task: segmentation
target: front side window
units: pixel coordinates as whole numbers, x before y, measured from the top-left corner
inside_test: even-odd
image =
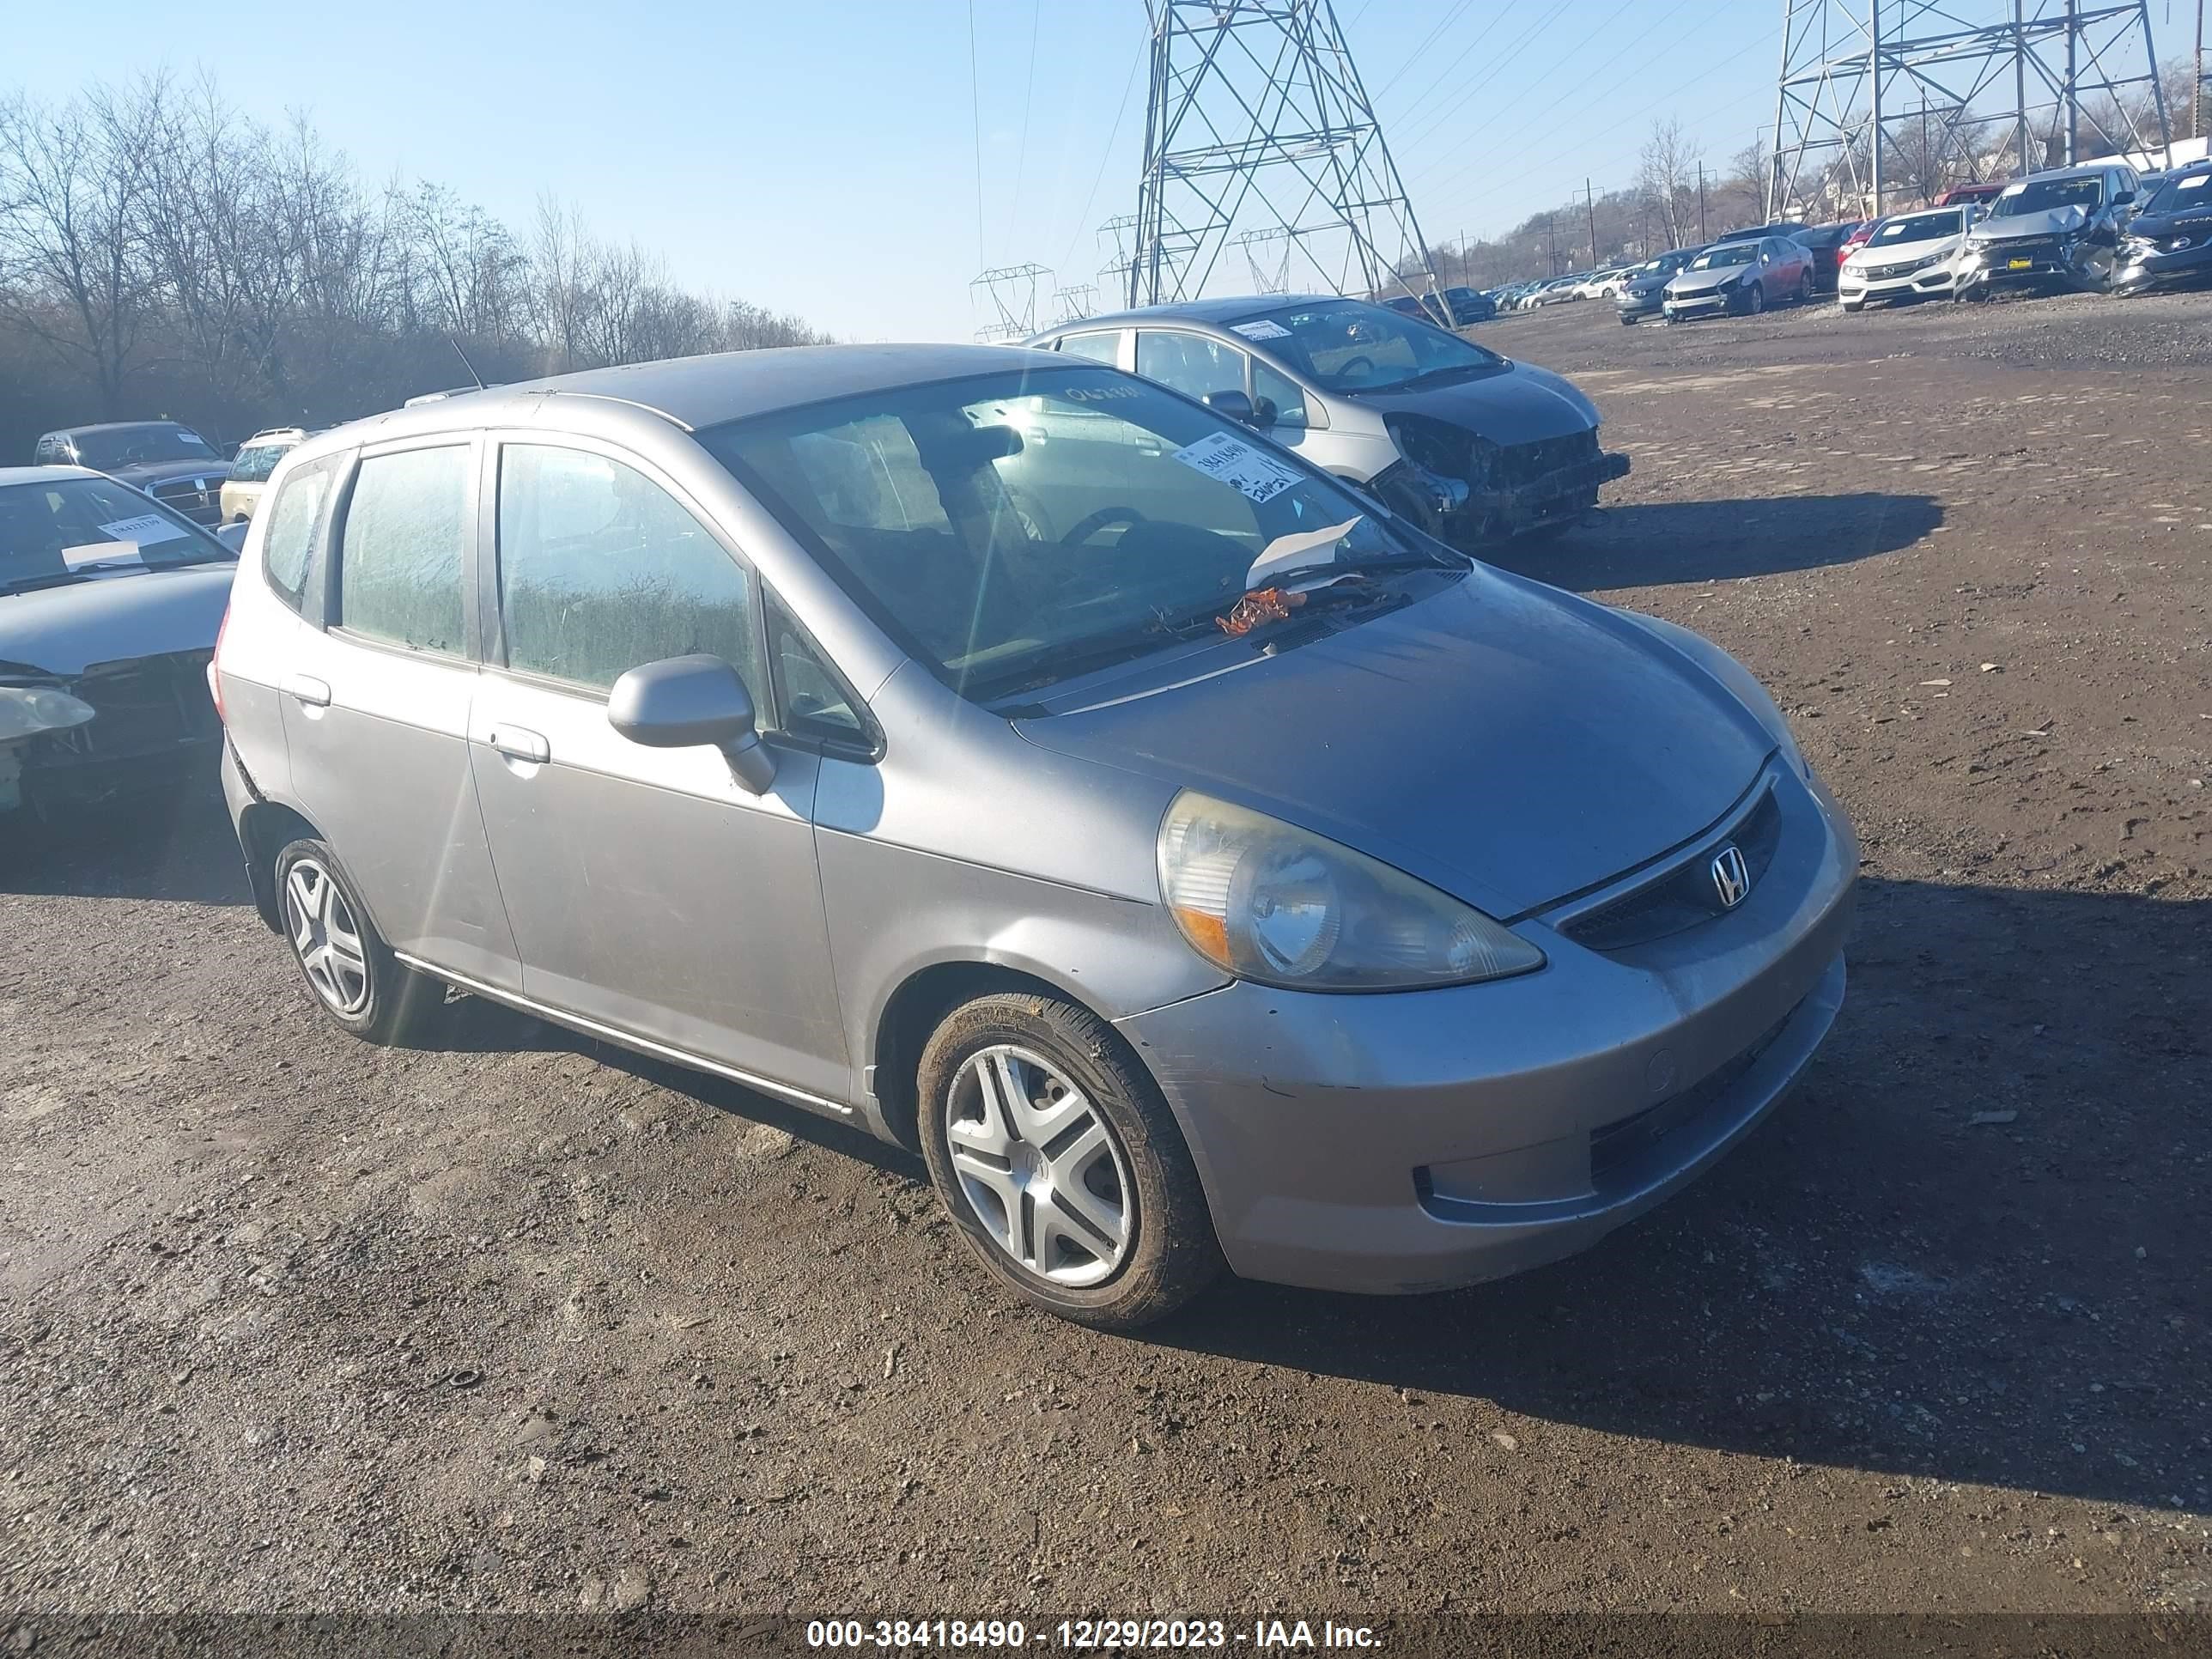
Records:
[[[1245,355],[1205,336],[1178,331],[1140,330],[1137,336],[1136,373],[1200,401],[1212,392],[1243,391],[1245,384]]]
[[[761,688],[751,579],[732,556],[662,487],[623,462],[594,453],[548,445],[510,443],[501,451],[498,520],[501,616],[510,669],[604,690],[630,668],[678,656],[709,653],[731,663],[757,696]]]
[[[458,444],[378,455],[361,461],[346,512],[339,558],[340,624],[351,632],[410,649],[452,655],[464,654],[463,552],[466,528],[471,447]]]
[[[1073,366],[900,389],[710,428],[696,434],[890,635],[958,690],[985,701],[1164,647],[1179,638],[1221,635],[1215,622],[1247,591],[1316,569],[1418,566],[1432,572],[1462,568],[1409,538],[1368,505],[1253,434],[1136,378]],[[877,471],[874,491],[824,488],[806,450],[830,442],[860,449],[854,434],[901,432],[908,472]]]
[[[1231,325],[1231,331],[1251,341],[1255,352],[1328,392],[1392,392],[1503,372],[1505,360],[1476,344],[1415,318],[1402,317],[1385,307],[1354,300],[1323,300],[1283,308]]]

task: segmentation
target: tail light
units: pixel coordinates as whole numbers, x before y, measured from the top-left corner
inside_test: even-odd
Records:
[[[224,710],[220,672],[223,647],[229,619],[229,609],[226,605],[215,647],[205,672],[209,687],[218,720],[227,724]]]

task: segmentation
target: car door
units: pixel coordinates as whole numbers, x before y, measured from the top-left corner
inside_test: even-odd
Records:
[[[519,982],[514,947],[493,873],[471,779],[465,732],[479,673],[469,647],[474,621],[469,575],[476,514],[478,444],[471,436],[449,434],[364,449],[336,495],[318,592],[303,611],[277,690],[293,795],[348,870],[380,933],[400,954],[500,988]]]
[[[753,572],[669,480],[640,456],[583,437],[504,434],[488,462],[484,536],[496,549],[482,589],[487,672],[470,726],[470,751],[496,871],[513,922],[525,996],[547,1007],[821,1104],[847,1102],[851,1082],[830,959],[811,824],[819,755],[801,745],[777,745],[777,775],[764,794],[748,793],[716,748],[647,749],[617,734],[606,716],[610,688],[629,667],[699,652],[722,656],[738,670],[766,720],[772,708],[762,640],[761,598]]]

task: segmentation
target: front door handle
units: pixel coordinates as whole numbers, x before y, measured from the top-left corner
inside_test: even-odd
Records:
[[[318,708],[327,708],[332,701],[331,689],[328,683],[314,677],[302,674],[288,674],[281,681],[281,690],[304,705]]]
[[[512,725],[499,725],[489,729],[487,740],[495,750],[513,760],[533,763],[544,763],[551,758],[550,743],[544,736],[532,730]]]

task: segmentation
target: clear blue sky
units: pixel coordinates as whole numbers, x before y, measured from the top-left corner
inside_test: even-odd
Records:
[[[94,11],[7,0],[0,85],[64,96],[90,76],[212,68],[234,103],[264,121],[301,110],[371,179],[428,177],[523,228],[541,191],[574,204],[598,234],[659,251],[685,283],[799,313],[847,338],[966,338],[986,317],[968,285],[982,265],[1037,261],[1069,283],[1096,281],[1101,221],[1133,210],[1145,108],[1141,0],[973,0],[982,150],[981,246],[967,0],[669,0],[623,5],[565,0],[369,0],[364,4],[230,0],[216,10],[179,11],[173,0],[105,0]],[[1429,240],[1499,232],[1593,178],[1600,189],[1629,181],[1653,116],[1676,114],[1722,162],[1771,118],[1782,5],[1771,0],[1336,0]]]

